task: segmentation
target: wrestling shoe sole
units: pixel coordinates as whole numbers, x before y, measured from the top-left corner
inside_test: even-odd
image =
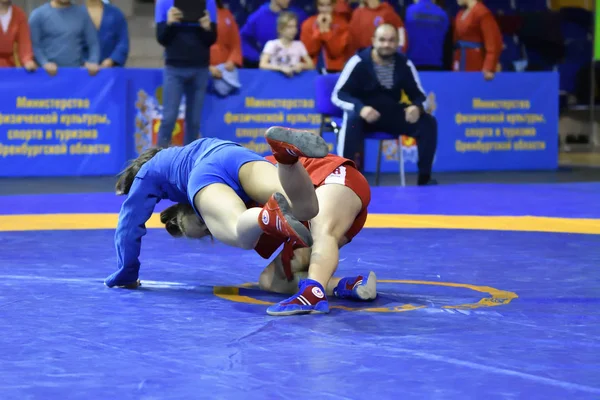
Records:
[[[372,270],[368,276],[367,283],[363,285],[358,286],[356,289],[356,293],[361,300],[372,300],[376,298],[377,294],[377,280],[376,275]]]
[[[298,154],[296,155],[310,158],[325,158],[329,152],[329,147],[323,138],[309,131],[297,130],[281,127],[271,127],[266,131],[265,136],[267,139],[287,144],[293,146],[303,154]]]
[[[280,193],[275,193],[273,196],[279,207],[290,229],[292,229],[294,235],[302,241],[302,245],[306,247],[312,247],[313,241],[312,236],[308,228],[307,228],[298,220],[292,215],[291,207],[288,202],[284,195]]]

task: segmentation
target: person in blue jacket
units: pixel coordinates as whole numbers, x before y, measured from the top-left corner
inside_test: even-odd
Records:
[[[406,15],[404,21],[407,35],[410,39],[411,45],[408,49],[407,56],[414,64],[419,71],[430,70],[442,70],[451,64],[451,50],[449,55],[448,49],[452,47],[452,33],[450,19],[446,12],[438,3],[439,0],[415,0],[414,4],[409,5],[406,9]]]
[[[190,218],[185,222],[188,237],[199,238],[209,235],[228,245],[244,249],[253,249],[263,233],[289,240],[301,247],[312,247],[312,238],[309,231],[300,221],[308,221],[318,214],[319,207],[313,184],[306,170],[298,161],[298,157],[323,158],[328,154],[328,145],[322,138],[308,131],[293,130],[280,127],[272,127],[267,130],[265,136],[279,165],[275,166],[261,156],[234,142],[213,138],[201,138],[184,147],[172,147],[167,149],[153,148],[145,151],[122,172],[116,185],[116,193],[128,196],[122,205],[115,235],[118,269],[104,281],[106,286],[134,288],[140,285],[139,279],[141,239],[146,233],[145,223],[149,220],[158,202],[163,198],[177,203],[190,202],[198,218]],[[246,208],[252,201],[265,206]]]
[[[215,0],[208,0],[197,3],[205,6],[204,15],[197,21],[189,21],[189,16],[184,15],[183,11],[176,8],[174,0],[156,0],[155,9],[156,39],[164,49],[164,57],[165,67],[163,73],[163,118],[158,131],[158,145],[165,148],[171,144],[173,133],[178,116],[182,100],[185,96],[185,120],[184,143],[189,144],[198,138],[205,135],[201,135],[201,117],[209,80],[210,48],[217,42],[217,6]]]
[[[125,66],[129,53],[129,40],[128,23],[122,11],[117,7],[100,0],[86,0],[84,6],[92,21],[98,33],[98,39],[101,55],[100,59],[102,68],[121,67]]]
[[[352,160],[362,169],[364,168],[364,141],[366,133],[379,132],[389,133],[397,136],[404,135],[416,138],[418,154],[418,185],[433,185],[438,183],[432,176],[432,167],[437,147],[438,127],[436,118],[427,112],[429,106],[427,97],[414,64],[404,55],[397,51],[399,40],[398,30],[390,24],[383,24],[378,26],[372,39],[372,47],[364,49],[349,59],[339,77],[331,96],[332,103],[344,111],[343,123],[338,136],[337,150],[339,155]],[[404,92],[410,104],[401,101]]]
[[[276,40],[279,36],[277,30],[277,20],[281,11],[286,11],[293,12],[298,18],[298,28],[307,17],[303,10],[290,6],[291,0],[270,0],[251,14],[240,31],[242,46],[243,60],[245,68],[258,68],[261,54],[266,43],[270,40]]]

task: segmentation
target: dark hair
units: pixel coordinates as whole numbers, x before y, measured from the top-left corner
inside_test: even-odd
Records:
[[[224,7],[223,0],[216,0],[216,4],[218,9],[223,9]]]
[[[179,226],[177,218],[179,211],[181,207],[181,204],[175,204],[160,212],[160,220],[162,224],[165,224],[165,228],[170,235],[177,238],[183,236],[183,232]]]
[[[177,238],[187,236],[182,223],[182,218],[192,215],[196,216],[196,213],[193,207],[188,203],[177,203],[167,208],[160,213],[160,220],[162,224],[164,224],[167,231],[172,237]],[[207,234],[211,237],[211,241],[214,241],[212,235],[209,230]]]
[[[141,155],[134,160],[119,174],[119,178],[115,186],[115,190],[117,195],[124,195],[128,194],[135,178],[137,174],[144,164],[154,157],[163,148],[150,148],[145,150]]]

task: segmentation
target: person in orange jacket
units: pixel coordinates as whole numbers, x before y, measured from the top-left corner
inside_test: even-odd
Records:
[[[494,78],[503,45],[502,36],[498,24],[490,10],[478,0],[457,0],[459,5],[466,7],[456,15],[454,30],[454,42],[455,46],[453,71],[481,71],[487,81]]]
[[[338,72],[342,70],[347,59],[349,39],[349,30],[348,23],[341,16],[334,14],[335,0],[317,0],[317,4],[318,14],[309,18],[302,24],[300,37],[315,65],[318,65],[319,56],[322,56],[325,69],[330,72]]]
[[[216,66],[223,64],[228,71],[232,71],[237,67],[242,67],[242,59],[241,42],[239,28],[233,15],[228,9],[224,7],[222,0],[216,0],[217,8],[217,39],[210,49],[210,71],[213,78],[220,79],[222,74]]]
[[[383,24],[389,24],[398,29],[399,43],[402,52],[406,54],[408,43],[403,21],[390,4],[379,0],[363,0],[363,5],[354,10],[350,23],[351,45],[352,49],[351,53],[353,54],[357,51],[371,46],[373,36],[377,27]]]
[[[17,66],[17,61],[26,69],[30,71],[36,70],[37,66],[33,59],[33,54],[30,31],[26,14],[20,7],[13,5],[11,0],[0,0],[0,16],[2,20],[0,28],[0,67],[13,67]],[[15,43],[17,46],[18,59],[15,59]]]
[[[353,11],[347,0],[338,0],[334,2],[335,4],[333,10],[333,14],[342,17],[347,22],[349,22],[351,18]]]

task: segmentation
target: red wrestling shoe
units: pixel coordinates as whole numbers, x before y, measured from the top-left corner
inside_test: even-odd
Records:
[[[259,215],[258,222],[262,230],[267,234],[290,241],[298,247],[311,247],[313,243],[311,234],[307,227],[305,226],[292,215],[290,206],[285,197],[280,193],[274,193],[265,205]]]
[[[279,164],[293,164],[298,161],[298,157],[315,158],[324,158],[329,152],[329,147],[323,138],[309,131],[297,130],[281,127],[271,127],[266,131],[265,136],[275,158]]]
[[[282,251],[281,263],[282,265],[283,271],[287,280],[291,282],[294,278],[294,273],[292,269],[292,261],[296,255],[294,253],[296,249],[302,248],[303,247],[292,241],[288,241],[284,243]],[[307,227],[307,222],[302,224]]]

